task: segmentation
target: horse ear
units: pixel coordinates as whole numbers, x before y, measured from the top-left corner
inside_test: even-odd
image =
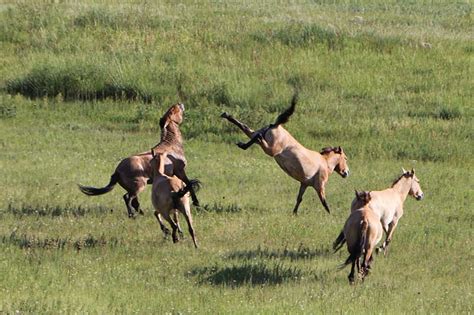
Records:
[[[359,196],[359,194],[357,190],[355,189],[354,188],[356,198],[360,197]]]
[[[343,150],[342,150],[341,146],[338,146],[338,149],[339,153],[342,153]]]
[[[402,166],[402,172],[403,174],[407,173],[407,172]]]
[[[412,168],[411,173],[413,176],[415,174],[415,170],[416,169]]]
[[[366,201],[368,202],[372,199],[371,194],[371,192],[369,191],[367,192],[366,193]]]

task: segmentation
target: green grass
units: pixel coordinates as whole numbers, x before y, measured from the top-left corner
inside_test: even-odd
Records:
[[[54,4],[12,1],[0,6],[0,34],[2,60],[0,82],[0,312],[43,313],[370,313],[472,313],[472,233],[474,113],[472,103],[472,6],[467,2],[383,1],[245,2],[123,2],[110,1]],[[205,184],[198,195],[203,207],[193,210],[200,249],[194,250],[189,235],[179,245],[163,238],[152,212],[149,187],[140,197],[146,213],[135,220],[127,220],[120,187],[105,196],[89,198],[79,192],[76,183],[103,187],[121,158],[151,148],[159,137],[158,121],[165,110],[179,99],[187,105],[183,130],[190,177],[197,177]],[[379,190],[387,187],[403,168],[415,167],[426,198],[421,202],[409,197],[388,258],[377,256],[372,274],[361,284],[349,286],[347,278],[350,269],[338,270],[348,253],[333,254],[330,246],[344,224],[355,189]],[[270,123],[288,105],[295,83],[302,89],[296,111],[285,127],[306,146],[317,150],[325,146],[341,145],[348,155],[351,175],[347,180],[332,174],[326,191],[332,214],[327,215],[313,190],[307,190],[297,218],[291,215],[299,186],[257,147],[243,152],[233,144],[246,138],[238,129],[218,117],[225,110],[255,128]]]

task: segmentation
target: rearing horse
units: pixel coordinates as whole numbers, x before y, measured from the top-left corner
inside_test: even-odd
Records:
[[[293,213],[296,215],[304,193],[309,185],[315,189],[322,204],[328,213],[330,213],[329,207],[326,201],[325,190],[325,186],[331,173],[335,171],[344,178],[349,175],[349,169],[347,163],[347,157],[341,147],[331,147],[325,148],[320,152],[313,151],[306,148],[297,141],[288,131],[283,128],[282,124],[286,123],[294,112],[297,101],[297,93],[295,93],[292,99],[290,107],[286,109],[283,113],[279,115],[275,122],[259,130],[255,131],[225,112],[221,114],[221,117],[226,119],[241,129],[251,140],[246,143],[240,142],[236,145],[245,150],[255,143],[258,143],[266,154],[274,158],[279,166],[290,176],[300,182],[300,187]]]
[[[153,157],[151,152],[147,151],[124,159],[119,163],[111,177],[109,184],[102,188],[98,188],[79,185],[80,190],[85,194],[91,196],[101,195],[110,192],[118,182],[127,192],[123,197],[129,217],[134,217],[134,210],[139,213],[143,214],[138,199],[138,194],[144,190],[147,184],[151,184],[153,176],[152,169],[150,163]],[[186,162],[184,153],[182,136],[179,127],[183,120],[184,105],[179,103],[170,107],[160,120],[161,134],[160,142],[152,149],[159,153],[164,151],[168,152],[165,161],[165,173],[170,176],[176,175],[180,179],[187,184],[190,182],[185,172]],[[194,205],[199,205],[198,200],[193,190],[190,190]]]

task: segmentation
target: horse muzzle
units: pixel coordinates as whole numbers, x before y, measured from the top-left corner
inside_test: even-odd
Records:
[[[339,174],[344,178],[345,178],[349,176],[349,170],[345,170],[346,171],[343,171]]]
[[[416,196],[415,195],[415,199],[418,201],[422,200],[424,198],[424,194],[421,194]]]

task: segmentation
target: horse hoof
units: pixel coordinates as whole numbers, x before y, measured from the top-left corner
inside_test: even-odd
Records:
[[[227,118],[230,116],[225,112],[224,112],[219,116],[222,118]]]
[[[139,213],[140,215],[144,215],[144,213],[140,208]]]

